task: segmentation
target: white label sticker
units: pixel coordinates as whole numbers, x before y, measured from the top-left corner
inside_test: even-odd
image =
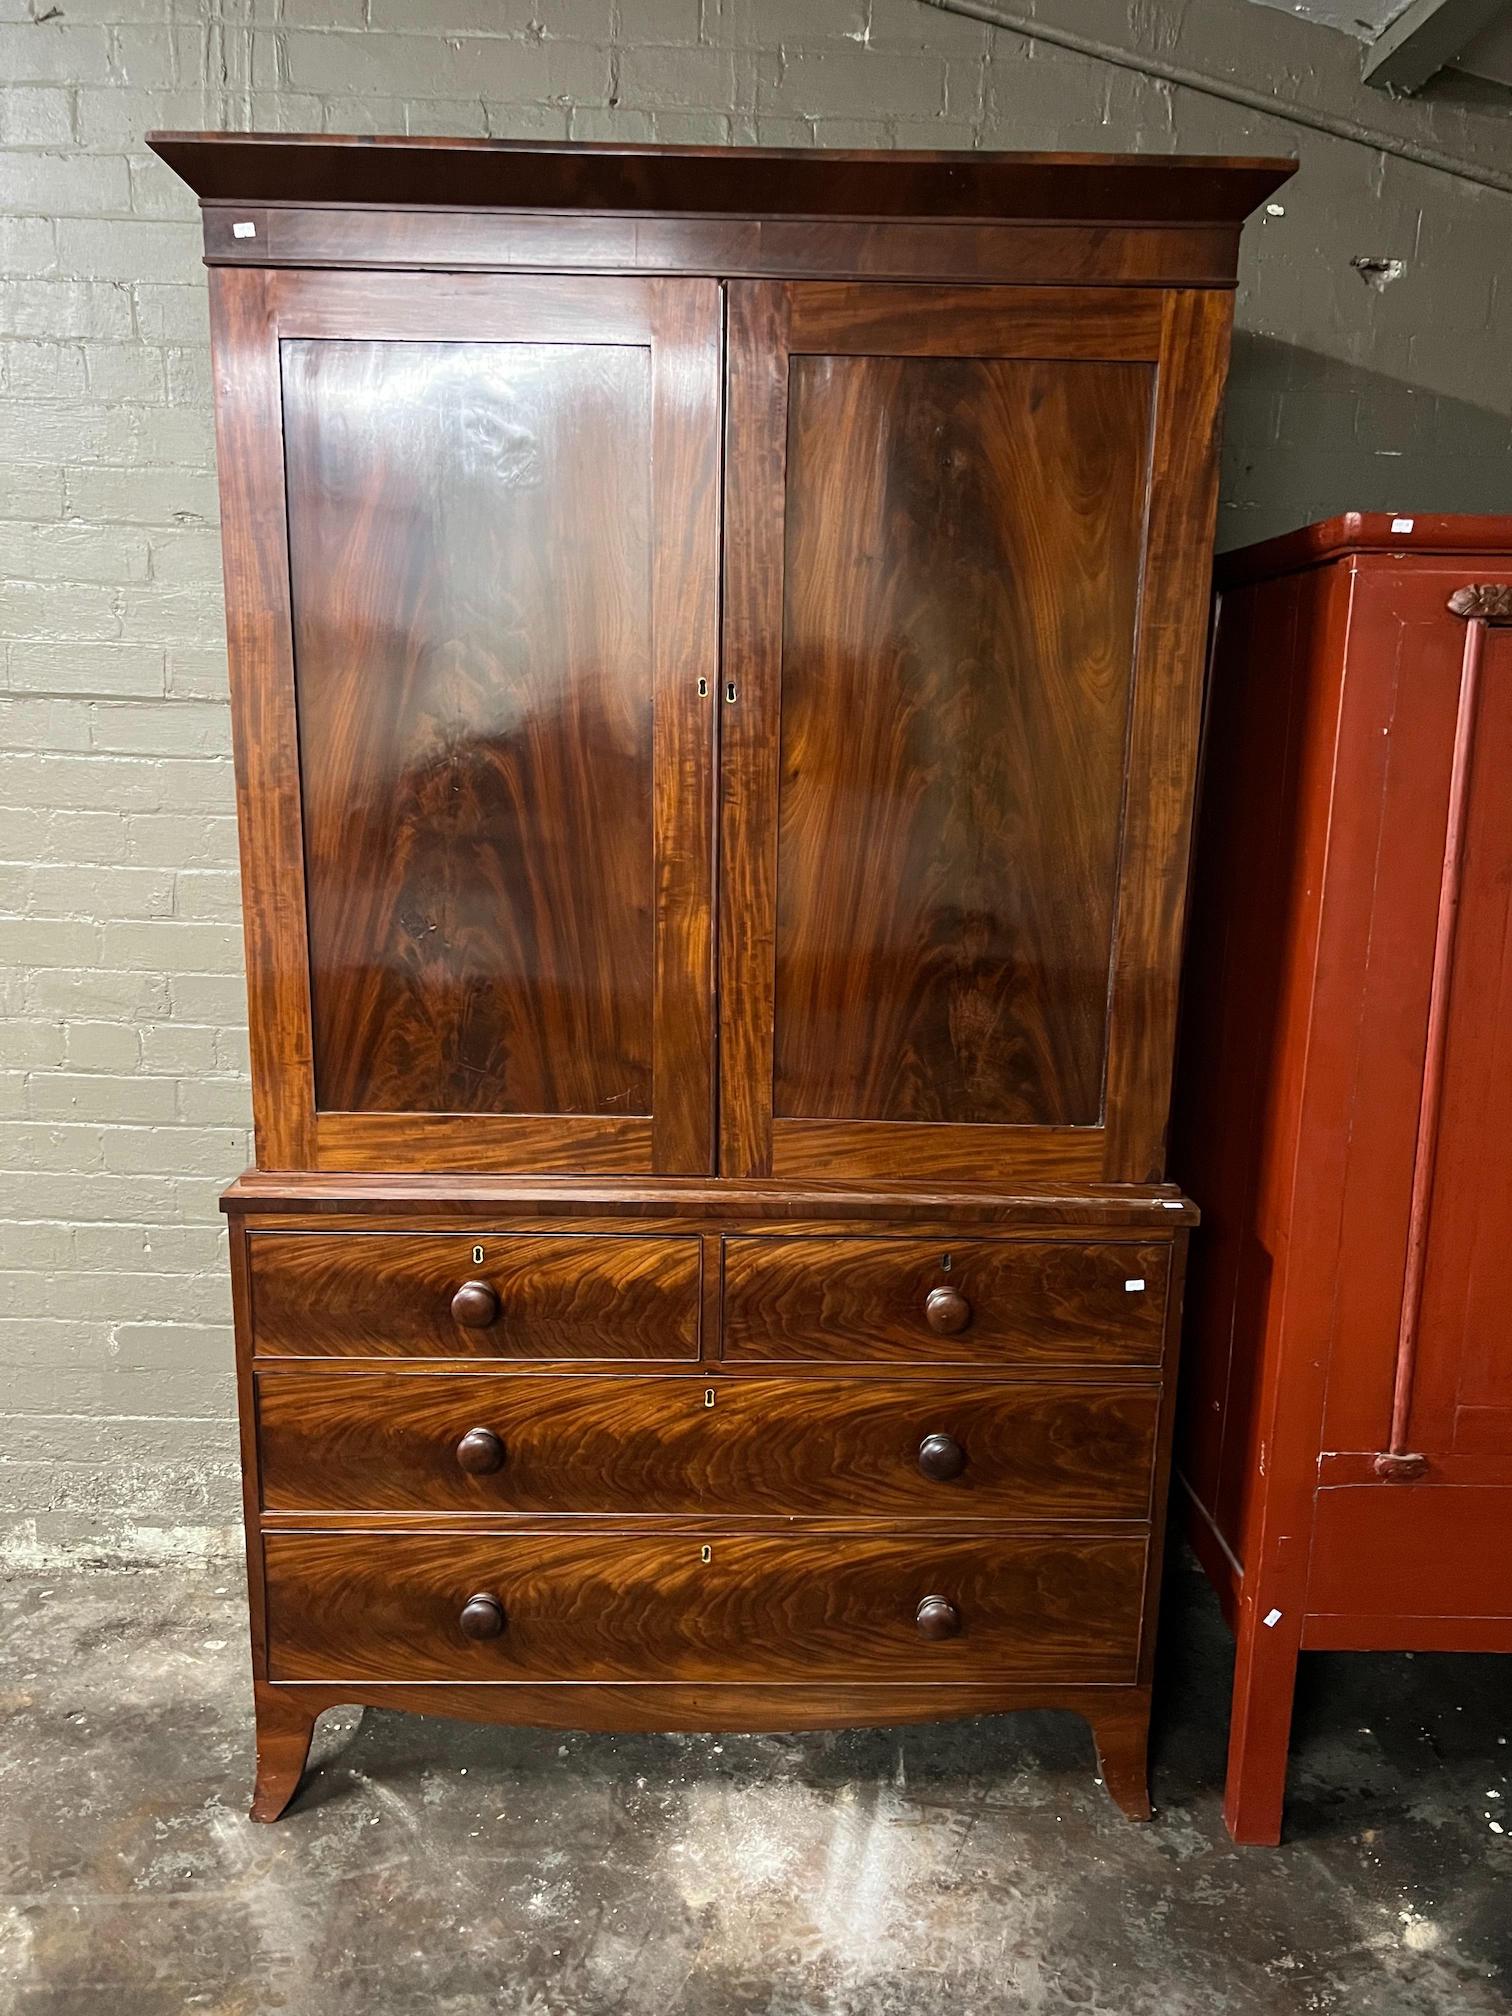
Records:
[[[1415,521],[1412,517],[1393,518],[1390,529],[1392,534],[1404,533],[1409,534],[1414,530]]]
[[[1171,1210],[1179,1211],[1183,1209],[1183,1203],[1179,1200],[1160,1200],[1163,1208]]]
[[[235,221],[232,227],[233,237],[237,239],[250,239],[256,237],[256,227],[253,221]]]
[[[1125,1291],[1130,1293],[1143,1291],[1146,1286],[1145,1278],[1134,1278],[1124,1281]]]
[[[1283,1613],[1279,1608],[1273,1608],[1267,1614],[1262,1621],[1267,1628],[1273,1628],[1281,1620]]]

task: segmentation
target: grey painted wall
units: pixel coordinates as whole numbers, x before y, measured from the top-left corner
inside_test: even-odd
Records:
[[[5,968],[0,1131],[0,1528],[18,1555],[76,1546],[108,1554],[224,1545],[235,1505],[228,1297],[215,1193],[249,1158],[246,1053],[202,274],[191,202],[140,144],[148,127],[259,127],[810,145],[1300,152],[1302,173],[1247,236],[1225,466],[1222,538],[1230,544],[1344,507],[1511,510],[1512,304],[1505,267],[1512,197],[1473,181],[911,0],[408,0],[248,0],[224,20],[190,0],[0,0],[0,707],[0,837]],[[1106,38],[1116,21],[1136,50],[1352,119],[1375,118],[1386,142],[1447,152],[1481,175],[1509,170],[1504,111],[1455,101],[1366,107],[1353,83],[1359,45],[1233,0],[1108,8],[1103,0],[1045,0],[1040,15]],[[1404,276],[1381,292],[1349,264],[1357,254],[1402,258]]]

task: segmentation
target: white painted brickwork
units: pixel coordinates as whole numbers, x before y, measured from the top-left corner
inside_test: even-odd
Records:
[[[1506,472],[1512,369],[1506,260],[1512,197],[906,0],[429,0],[242,0],[232,21],[185,0],[0,0],[0,938],[4,1023],[0,1038],[0,1527],[18,1553],[76,1545],[103,1553],[223,1542],[235,1505],[229,1304],[216,1190],[249,1159],[245,1024],[202,269],[192,200],[140,144],[149,127],[235,127],[861,146],[1130,148],[1302,152],[1303,172],[1248,240],[1229,427],[1225,544],[1343,507],[1512,509]],[[1152,52],[1261,79],[1285,59],[1316,100],[1358,60],[1358,45],[1222,0],[1204,28],[1152,0],[1134,25]],[[1485,116],[1381,107],[1379,116],[1485,159]],[[1106,36],[1126,10],[1062,0],[1040,13]],[[1368,288],[1348,263],[1355,254],[1402,257],[1407,272],[1387,289]]]

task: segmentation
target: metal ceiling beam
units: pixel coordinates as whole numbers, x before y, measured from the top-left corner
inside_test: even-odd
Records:
[[[1411,0],[1402,13],[1386,27],[1366,51],[1362,67],[1363,80],[1376,88],[1411,94],[1462,53],[1469,43],[1504,12],[1505,0]]]

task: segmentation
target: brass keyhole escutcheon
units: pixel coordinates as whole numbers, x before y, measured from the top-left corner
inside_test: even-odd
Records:
[[[712,1546],[705,1544],[700,1547],[700,1559],[701,1563],[706,1565],[712,1562]]]
[[[716,1403],[716,1391],[712,1388],[704,1389],[703,1404],[706,1409],[712,1409]]]

